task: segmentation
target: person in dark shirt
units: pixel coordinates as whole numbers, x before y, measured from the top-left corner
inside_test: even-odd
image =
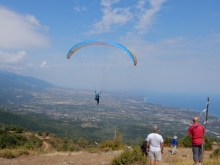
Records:
[[[101,92],[97,93],[96,92],[95,90],[95,99],[97,102],[97,106],[99,103],[99,99],[101,96]]]

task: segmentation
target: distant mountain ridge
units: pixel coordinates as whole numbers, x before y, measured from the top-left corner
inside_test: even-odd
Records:
[[[56,87],[56,86],[48,82],[38,79],[32,77],[24,76],[9,72],[4,71],[0,71],[0,101],[11,100],[13,101],[16,100],[16,97],[19,97],[19,94],[24,93],[28,91],[33,91],[37,92],[38,91],[42,91],[46,89],[47,88],[52,88]],[[28,97],[23,97],[24,99],[28,99]]]
[[[4,71],[0,71],[0,87],[1,89],[6,88],[17,88],[31,90],[38,90],[42,89],[55,87],[56,86],[52,84],[43,80],[37,79],[32,77],[24,76],[9,72]]]

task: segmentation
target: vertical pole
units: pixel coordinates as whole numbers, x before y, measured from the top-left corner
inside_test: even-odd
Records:
[[[202,149],[202,158],[204,158],[204,152],[205,138],[206,130],[208,119],[208,113],[209,101],[209,97],[207,97],[206,110],[206,115],[205,128],[205,133],[203,138]]]
[[[209,101],[209,97],[207,98],[206,111],[206,116],[205,129],[206,130],[208,119],[208,113]]]

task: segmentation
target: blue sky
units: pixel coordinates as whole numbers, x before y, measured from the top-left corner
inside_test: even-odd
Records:
[[[75,57],[67,60],[66,56],[71,47],[79,42],[89,39],[103,39],[115,41],[124,45],[130,49],[136,54],[138,62],[137,66],[128,66],[125,64],[123,69],[129,71],[118,72],[116,76],[112,76],[111,81],[106,87],[106,90],[152,91],[159,92],[216,94],[220,94],[220,0],[214,0],[209,1],[203,0],[186,0],[182,1],[170,0],[67,0],[63,1],[59,0],[40,0],[36,1],[24,0],[15,1],[11,0],[4,1],[0,0],[0,70],[4,70],[45,80],[57,85],[67,87],[85,89],[90,89],[93,78],[86,79],[88,68],[86,63],[74,63]],[[100,52],[111,51],[119,51],[114,48],[101,48]],[[123,61],[116,58],[116,61]],[[91,53],[95,48],[91,49]]]

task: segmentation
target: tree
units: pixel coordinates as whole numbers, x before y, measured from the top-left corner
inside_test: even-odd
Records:
[[[89,143],[85,138],[81,137],[79,138],[77,143],[78,143],[80,147],[85,148],[87,144],[88,146]]]
[[[47,135],[47,133],[45,132],[42,133],[42,138],[45,139]]]
[[[212,143],[211,139],[206,136],[205,137],[205,142],[204,149],[207,151],[213,150]]]
[[[181,140],[181,145],[182,143],[184,147],[192,147],[191,139],[190,135],[188,135]]]
[[[165,146],[170,146],[171,144],[171,142],[172,138],[170,137],[166,137],[164,141]]]

